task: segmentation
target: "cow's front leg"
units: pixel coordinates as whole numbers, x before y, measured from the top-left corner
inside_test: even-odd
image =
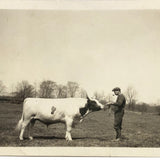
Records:
[[[72,141],[71,133],[72,127],[73,119],[69,118],[66,118],[66,132],[65,139],[68,141]]]

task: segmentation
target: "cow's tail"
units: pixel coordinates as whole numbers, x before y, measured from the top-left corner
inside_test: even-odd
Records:
[[[16,131],[20,131],[22,127],[22,123],[24,120],[24,104],[26,103],[27,99],[28,98],[26,98],[23,103],[23,109],[22,116],[18,123],[17,124],[15,129]]]
[[[16,126],[15,130],[18,131],[20,131],[22,126],[23,118],[23,113],[22,116],[17,125]]]

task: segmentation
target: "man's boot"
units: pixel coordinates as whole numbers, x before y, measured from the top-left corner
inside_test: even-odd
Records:
[[[121,138],[121,130],[120,129],[116,129],[116,139],[118,142]]]

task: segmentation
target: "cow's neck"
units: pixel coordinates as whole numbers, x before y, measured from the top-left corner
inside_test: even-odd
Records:
[[[81,113],[81,118],[87,117],[86,116],[90,113],[92,112],[89,110],[89,104],[87,103],[86,102],[85,107],[79,109],[80,115]]]
[[[79,109],[79,111],[82,117],[86,114],[88,110],[89,110],[87,106],[84,107]]]

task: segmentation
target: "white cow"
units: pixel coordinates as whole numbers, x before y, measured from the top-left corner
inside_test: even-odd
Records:
[[[23,136],[26,126],[28,126],[29,130],[28,135],[30,140],[34,139],[33,138],[30,134],[30,130],[34,125],[35,121],[38,120],[47,125],[53,124],[56,123],[65,123],[66,125],[66,137],[65,135],[66,140],[72,140],[71,134],[71,130],[77,120],[82,121],[85,116],[90,113],[94,111],[97,111],[103,109],[103,105],[96,100],[95,99],[91,99],[87,97],[87,99],[81,98],[74,98],[54,99],[34,98],[27,98],[24,100],[23,107],[23,111],[22,116],[17,125],[17,129],[20,130],[19,140],[23,140]]]

